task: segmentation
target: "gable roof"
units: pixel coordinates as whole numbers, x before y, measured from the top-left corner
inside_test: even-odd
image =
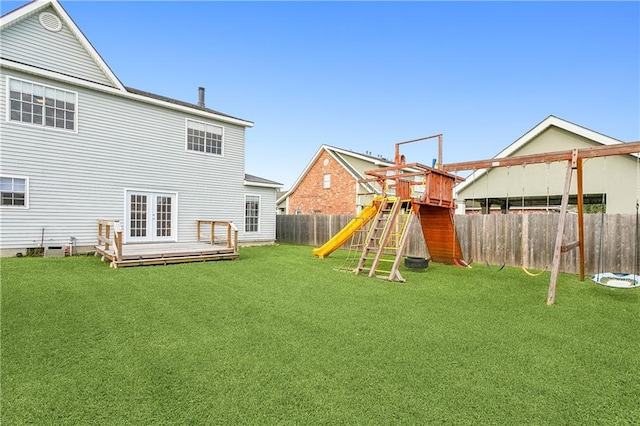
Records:
[[[107,78],[113,83],[113,87],[79,78],[74,76],[0,57],[0,63],[2,67],[40,76],[96,90],[131,99],[193,114],[216,120],[247,127],[253,127],[253,122],[239,118],[193,104],[135,89],[123,85],[58,1],[59,0],[34,0],[0,17],[0,30],[4,30],[50,7],[54,10],[65,26],[69,29]]]
[[[292,187],[278,198],[275,202],[279,203],[296,190],[312,166],[316,162],[323,152],[326,152],[338,162],[355,180],[365,179],[368,178],[350,163],[349,159],[358,159],[370,163],[373,169],[393,166],[394,162],[382,157],[377,157],[323,144],[314,155],[303,171],[299,176]]]
[[[554,126],[598,143],[604,145],[611,145],[623,142],[586,128],[554,116],[549,116],[502,151],[492,158],[503,158],[509,156],[531,141],[537,136],[550,127]]]
[[[492,158],[496,159],[509,157],[523,147],[531,142],[542,133],[553,126],[585,138],[602,145],[612,145],[622,143],[622,141],[618,140],[554,116],[550,115],[531,129]],[[477,179],[484,175],[488,169],[477,169],[462,182],[455,186],[456,191],[462,190],[473,183]]]
[[[3,30],[49,7],[53,9],[66,27],[71,31],[76,38],[107,78],[113,83],[114,87],[120,90],[125,90],[123,85],[109,67],[79,28],[57,0],[34,0],[0,17],[0,29]]]

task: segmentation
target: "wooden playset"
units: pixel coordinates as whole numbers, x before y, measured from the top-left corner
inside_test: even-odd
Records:
[[[555,241],[547,303],[553,305],[562,252],[579,249],[580,277],[584,280],[584,249],[583,160],[590,158],[640,153],[640,142],[626,143],[571,150],[447,164],[442,164],[442,134],[395,143],[395,165],[365,172],[369,177],[360,183],[375,183],[382,191],[349,225],[320,248],[313,250],[318,257],[327,256],[357,234],[368,228],[363,226],[370,222],[366,236],[362,239],[360,259],[353,270],[356,274],[367,272],[369,277],[383,278],[392,281],[405,281],[398,270],[406,246],[408,230],[413,219],[419,221],[432,261],[466,267],[455,230],[454,219],[455,201],[453,197],[453,188],[456,183],[465,180],[451,173],[460,171],[486,169],[541,163],[566,162],[567,168],[561,202],[560,217]],[[431,167],[418,163],[406,163],[404,156],[400,154],[400,145],[432,139],[438,139],[438,161]],[[572,177],[575,171],[577,176],[578,240],[563,245],[566,215],[568,208]],[[385,263],[391,266],[385,268]]]

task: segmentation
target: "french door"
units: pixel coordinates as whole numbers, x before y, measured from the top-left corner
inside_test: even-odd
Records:
[[[176,241],[177,209],[176,194],[172,193],[165,193],[134,191],[127,191],[127,218],[126,241],[131,243],[138,242],[149,242]]]

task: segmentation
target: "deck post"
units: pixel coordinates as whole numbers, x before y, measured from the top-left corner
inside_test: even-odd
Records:
[[[111,229],[110,222],[106,222],[105,227],[105,251],[108,250],[109,250],[110,246],[109,241],[111,237]]]
[[[122,261],[122,224],[117,220],[114,224],[114,243],[115,247],[114,249],[117,261]]]
[[[100,245],[101,243],[101,239],[102,235],[103,227],[102,221],[99,220],[98,223],[98,239],[97,244]]]

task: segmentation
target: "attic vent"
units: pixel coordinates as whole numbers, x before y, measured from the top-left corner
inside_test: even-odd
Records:
[[[44,12],[39,15],[39,21],[42,26],[49,31],[56,32],[60,31],[62,28],[62,23],[60,19],[54,14],[49,12]]]

